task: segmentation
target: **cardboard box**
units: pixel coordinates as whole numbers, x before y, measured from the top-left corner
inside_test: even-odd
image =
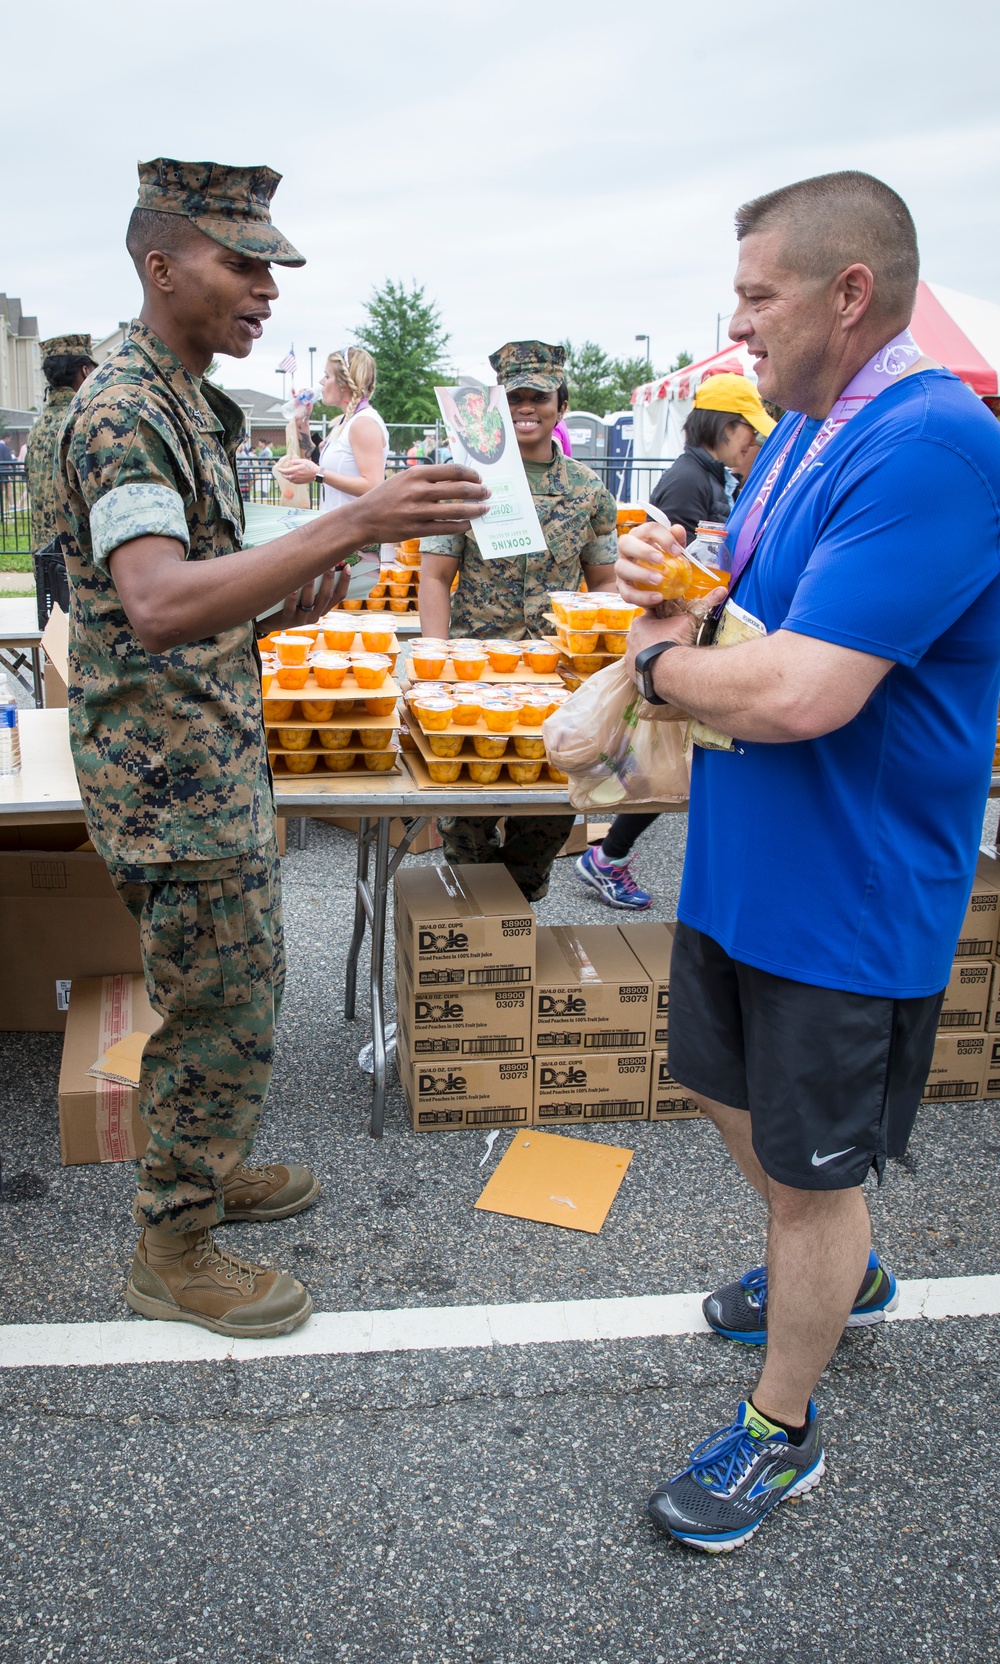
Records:
[[[939,1035],[936,1041],[932,1063],[922,1101],[976,1101],[985,1097],[994,1041],[986,1033],[966,1035]]]
[[[532,1047],[536,1055],[649,1050],[653,1023],[652,982],[615,925],[582,927],[546,927],[538,929]]]
[[[597,1121],[648,1120],[651,1071],[651,1052],[644,1050],[606,1055],[567,1053],[555,1057],[539,1056],[535,1057],[534,1125],[538,1127],[591,1124]]]
[[[991,997],[995,970],[994,963],[987,959],[955,960],[946,988],[939,1023],[939,1031],[949,1032],[960,1029],[968,1032],[985,1030],[991,1008]]]
[[[654,1121],[694,1118],[704,1118],[704,1113],[682,1085],[675,1080],[670,1073],[666,1050],[654,1051],[652,1058],[649,1120]]]
[[[58,1092],[61,1156],[63,1165],[133,1160],[146,1147],[147,1135],[138,1111],[138,1090],[86,1073],[102,1054],[134,1029],[153,1034],[162,1022],[148,1003],[142,975],[125,975],[75,979],[67,1019]]]
[[[533,1066],[530,1057],[513,1060],[459,1060],[453,1063],[409,1063],[400,1057],[398,1067],[413,1130],[419,1132],[527,1127],[532,1124]]]
[[[486,1057],[529,1057],[531,1049],[531,987],[521,986],[478,989],[427,989],[415,992],[407,982],[397,958],[396,993],[399,1054],[410,1063],[426,1059]]]
[[[994,973],[986,1026],[988,1032],[1000,1032],[1000,962],[994,961]]]
[[[1000,1039],[995,1035],[987,1035],[986,1076],[984,1082],[983,1097],[994,1098],[1000,1097]]]
[[[138,927],[115,891],[103,859],[95,853],[78,851],[86,836],[86,827],[73,825],[47,829],[23,828],[20,836],[40,845],[34,849],[0,848],[0,937],[6,948],[0,959],[0,1028],[7,1031],[61,1032],[65,1027],[69,984],[79,978],[142,970]]]
[[[651,980],[653,1008],[652,1043],[656,1047],[665,1047],[668,1039],[669,992],[670,965],[676,921],[664,923],[631,923],[618,925],[619,932]]]
[[[985,854],[980,854],[966,915],[955,951],[955,959],[991,958],[996,956],[1000,923],[1000,862]]]
[[[395,926],[397,953],[406,980],[414,990],[529,985],[534,981],[536,925],[535,915],[507,870],[501,864],[403,868],[395,879]]]
[[[52,609],[40,642],[45,655],[44,670],[44,696],[46,708],[66,708],[68,704],[68,618],[56,604]]]

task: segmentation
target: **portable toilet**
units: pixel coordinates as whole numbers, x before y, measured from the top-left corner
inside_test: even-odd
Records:
[[[617,501],[628,502],[631,497],[632,467],[634,428],[633,411],[629,410],[610,414],[607,418],[607,452],[609,463],[607,482],[608,488]],[[612,465],[620,461],[624,466],[616,467]]]
[[[604,478],[604,466],[607,456],[607,424],[604,419],[592,413],[583,411],[566,412],[563,419],[569,433],[574,458],[592,464]]]

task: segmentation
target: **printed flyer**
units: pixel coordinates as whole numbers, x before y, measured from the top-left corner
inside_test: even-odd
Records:
[[[505,390],[499,386],[468,385],[456,387],[436,387],[435,391],[448,434],[453,461],[476,469],[491,492],[491,505],[487,515],[472,522],[472,530],[484,559],[508,558],[521,553],[544,553],[546,546],[520,454]]]

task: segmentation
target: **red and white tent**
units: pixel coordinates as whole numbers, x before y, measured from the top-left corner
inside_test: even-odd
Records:
[[[945,287],[920,281],[911,328],[923,352],[952,370],[979,396],[997,398],[1000,393],[1000,306]],[[753,382],[752,361],[742,344],[736,343],[665,377],[636,388],[632,395],[634,415],[634,459],[675,458],[683,448],[683,426],[700,382],[712,374],[727,372],[744,374]]]

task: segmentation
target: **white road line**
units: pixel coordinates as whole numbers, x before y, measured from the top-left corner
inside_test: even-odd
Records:
[[[145,1321],[65,1324],[52,1323],[0,1326],[0,1368],[84,1367],[225,1360],[254,1361],[264,1358],[503,1347],[543,1343],[586,1342],[709,1332],[701,1311],[702,1294],[686,1293],[662,1296],[478,1306],[428,1307],[318,1314],[293,1335],[261,1340],[229,1340],[188,1324]],[[993,1315],[1000,1313],[1000,1275],[900,1281],[900,1305],[889,1321]]]

